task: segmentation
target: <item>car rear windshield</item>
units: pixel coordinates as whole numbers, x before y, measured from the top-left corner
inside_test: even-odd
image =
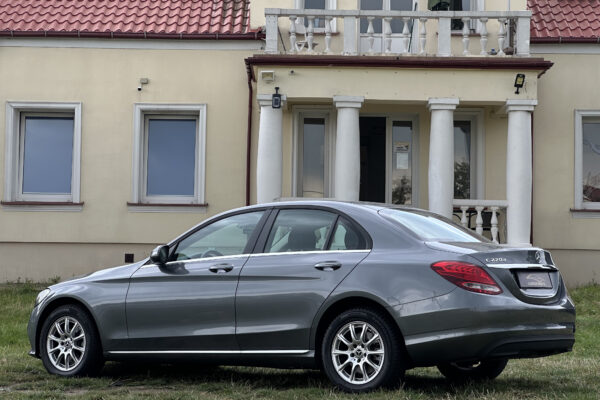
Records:
[[[379,211],[380,214],[393,222],[401,225],[411,231],[421,239],[425,241],[452,242],[483,242],[488,240],[456,224],[451,221],[429,213],[417,210],[398,209],[388,208]]]

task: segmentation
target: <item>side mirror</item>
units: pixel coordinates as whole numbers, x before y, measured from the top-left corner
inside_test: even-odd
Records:
[[[152,262],[158,265],[163,265],[167,263],[168,262],[169,250],[169,246],[167,245],[161,245],[157,247],[151,252],[150,259]]]

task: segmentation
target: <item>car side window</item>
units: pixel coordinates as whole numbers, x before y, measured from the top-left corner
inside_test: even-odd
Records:
[[[245,248],[257,225],[265,211],[257,211],[235,215],[221,219],[211,224],[200,229],[184,239],[179,243],[172,258],[174,260],[182,260],[243,254]]]
[[[287,252],[312,251],[324,250],[328,236],[336,220],[337,215],[327,211],[308,209],[284,209],[279,212],[276,218],[266,243],[265,249],[265,253]]]
[[[332,241],[329,249],[333,251],[346,250],[362,250],[367,248],[367,244],[363,235],[344,217],[339,218],[334,231]]]

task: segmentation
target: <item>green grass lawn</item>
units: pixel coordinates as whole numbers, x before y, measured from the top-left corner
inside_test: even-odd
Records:
[[[0,398],[62,399],[67,398],[106,399],[249,399],[276,399],[357,398],[335,390],[319,371],[269,369],[237,367],[210,367],[194,365],[154,365],[119,363],[107,363],[100,378],[67,379],[49,375],[42,366],[42,362],[27,355],[29,348],[26,332],[26,326],[35,296],[42,286],[27,284],[0,285]],[[547,399],[600,399],[600,285],[574,289],[571,294],[577,306],[577,331],[574,352],[545,358],[510,361],[506,370],[493,382],[455,386],[448,384],[435,368],[417,369],[408,371],[403,389],[385,390],[358,396],[363,399]]]

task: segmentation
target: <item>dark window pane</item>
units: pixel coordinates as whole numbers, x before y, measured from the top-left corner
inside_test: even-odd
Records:
[[[390,0],[390,9],[393,11],[412,11],[413,0]],[[390,22],[392,33],[402,33],[403,29],[403,23],[402,19],[395,19]],[[412,22],[408,22],[409,33],[412,29]]]
[[[335,229],[330,247],[330,250],[359,250],[366,249],[366,242],[363,236],[344,218],[340,218]]]
[[[148,126],[147,175],[147,195],[172,195],[193,196],[195,187],[196,121],[192,119],[149,119]]]
[[[383,10],[383,0],[360,0],[360,10]],[[382,33],[382,20],[378,18],[374,18],[373,23],[374,33]],[[368,27],[368,18],[360,18],[360,33],[367,33]]]
[[[410,205],[412,202],[412,123],[404,121],[394,121],[392,127],[392,203]]]
[[[178,260],[193,259],[197,258],[243,254],[248,241],[255,229],[263,214],[263,211],[257,211],[233,216],[219,220],[197,231],[180,242],[177,248],[174,259]]]
[[[583,122],[583,151],[582,168],[583,190],[583,202],[600,202],[600,122]]]
[[[335,221],[336,215],[329,212],[317,210],[281,210],[277,217],[269,235],[265,249],[266,253],[281,252],[311,251],[324,250],[326,242],[327,236]]]
[[[428,9],[436,11],[469,11],[471,8],[471,0],[428,0]]]
[[[71,193],[74,124],[72,117],[25,117],[23,160],[23,172],[22,193],[67,194]]]
[[[324,171],[325,128],[325,119],[321,118],[304,118],[303,138],[302,171],[302,182],[301,197],[324,197],[325,180]]]
[[[313,9],[326,10],[326,4],[325,0],[304,0],[304,9]],[[314,28],[325,28],[325,19],[321,18],[314,18]],[[304,22],[306,27],[308,27],[308,19],[305,17]]]
[[[429,0],[428,5],[429,9],[435,11],[471,11],[471,0]],[[462,30],[464,25],[463,21],[460,19],[452,19],[451,24],[451,30]]]
[[[454,199],[467,199],[471,198],[471,194],[470,190],[471,184],[471,125],[470,121],[454,121]]]

